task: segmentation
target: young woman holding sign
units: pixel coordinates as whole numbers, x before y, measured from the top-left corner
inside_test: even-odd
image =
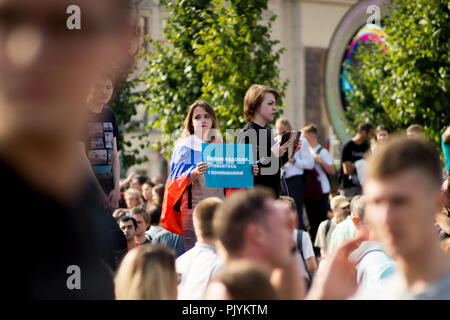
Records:
[[[196,241],[193,224],[192,217],[193,210],[200,201],[209,197],[225,198],[225,188],[206,188],[204,175],[207,169],[207,163],[202,161],[202,143],[223,143],[218,131],[218,119],[212,107],[206,101],[196,101],[190,107],[184,123],[184,131],[182,135],[176,143],[171,161],[171,171],[166,184],[161,219],[163,227],[170,231],[184,236],[185,247],[186,251],[193,247]]]

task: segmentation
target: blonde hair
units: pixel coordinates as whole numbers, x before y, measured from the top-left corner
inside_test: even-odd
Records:
[[[124,195],[125,199],[128,195],[132,195],[137,196],[137,197],[139,200],[139,205],[137,206],[143,206],[143,201],[141,192],[137,189],[133,188],[130,188],[126,190]]]
[[[173,251],[162,245],[152,245],[148,244],[143,246],[133,249],[127,254],[123,260],[115,278],[115,294],[117,300],[175,300],[177,297],[177,276],[175,266],[175,256]]]
[[[281,125],[288,129],[288,130],[292,130],[292,126],[288,119],[284,117],[280,117],[276,122],[276,126]]]

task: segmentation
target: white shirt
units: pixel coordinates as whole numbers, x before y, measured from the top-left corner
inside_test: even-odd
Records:
[[[194,247],[186,252],[176,259],[176,271],[181,274],[181,282],[178,286],[178,300],[202,300],[208,284],[212,276],[223,269],[224,265],[223,261],[217,253],[214,246],[197,242]]]
[[[313,156],[310,151],[309,144],[305,138],[301,137],[300,136],[300,140],[302,144],[300,150],[294,154],[293,158],[296,162],[294,164],[287,162],[284,166],[285,178],[289,178],[298,175],[302,175],[305,169],[310,170],[314,167],[314,160]]]
[[[325,194],[330,192],[330,184],[328,179],[326,173],[323,168],[320,164],[315,162],[314,168],[315,168],[319,175],[319,178],[321,183],[322,193]],[[320,157],[326,164],[331,165],[333,164],[333,162],[328,150],[320,145],[317,145],[317,146],[313,148],[309,147],[310,149],[311,154],[314,156],[318,150],[322,147],[322,149],[318,154]]]
[[[362,300],[450,300],[450,272],[439,280],[429,285],[423,290],[419,292],[414,292],[407,285],[400,271],[399,271],[379,282],[376,286],[369,288],[361,287],[351,299]]]
[[[311,240],[309,234],[303,230],[302,235],[302,251],[305,261],[310,258],[315,256]],[[302,266],[302,271],[305,277],[309,278],[307,271],[307,267],[303,261],[299,252],[297,252],[297,255],[300,262],[301,268]],[[298,232],[297,228],[294,232],[295,242],[297,246],[297,236]]]

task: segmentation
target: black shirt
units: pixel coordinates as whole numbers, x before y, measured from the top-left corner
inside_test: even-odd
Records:
[[[2,233],[2,242],[7,251],[1,253],[4,259],[3,288],[11,299],[114,299],[114,287],[112,270],[108,265],[113,264],[114,253],[111,249],[114,241],[111,237],[115,223],[119,232],[120,230],[112,217],[105,216],[104,210],[99,210],[98,202],[95,197],[95,186],[91,183],[87,182],[83,192],[74,203],[63,203],[32,187],[0,160],[1,192],[3,207],[4,227]],[[77,272],[73,270],[73,266],[79,269],[80,289],[69,289],[68,282],[74,285]],[[9,200],[18,195],[27,201],[18,202]],[[28,235],[32,230],[32,238]]]
[[[87,135],[85,142],[87,156],[95,174],[106,195],[114,188],[114,184],[112,170],[112,164],[111,155],[114,150],[114,138],[118,138],[119,135],[114,113],[109,107],[104,106],[101,112],[99,113],[90,112]]]
[[[114,138],[118,138],[119,135],[114,113],[109,107],[104,106],[101,112],[99,113],[90,112],[88,127],[88,137],[86,143],[86,149],[89,161],[95,170],[105,171],[107,166],[110,172],[111,170],[111,155],[114,145]]]
[[[361,144],[357,144],[352,140],[351,140],[345,144],[343,148],[341,159],[340,178],[341,176],[341,188],[348,188],[356,186],[360,186],[360,185],[357,179],[357,174],[355,173],[352,175],[344,175],[343,170],[342,164],[347,161],[354,163],[358,160],[362,159],[366,153],[370,149],[370,145],[366,143]]]
[[[279,158],[272,154],[271,149],[275,142],[270,128],[264,127],[252,122],[248,122],[241,131],[238,136],[237,143],[252,144],[254,162],[257,163],[260,171],[258,175],[254,177],[254,186],[260,185],[271,189],[274,193],[277,199],[280,195],[281,188],[280,179],[280,169],[288,160],[288,155],[287,151],[281,158]]]

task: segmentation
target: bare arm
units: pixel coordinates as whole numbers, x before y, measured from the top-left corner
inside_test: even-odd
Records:
[[[111,209],[115,209],[118,207],[118,203],[120,198],[120,191],[121,187],[120,180],[120,164],[117,149],[117,138],[114,138],[113,149],[113,151],[111,155],[112,169],[113,176],[114,188],[107,196],[108,196],[108,207]]]
[[[316,259],[315,257],[311,257],[307,259],[306,260],[306,268],[309,274],[311,275],[315,273],[317,269]]]

